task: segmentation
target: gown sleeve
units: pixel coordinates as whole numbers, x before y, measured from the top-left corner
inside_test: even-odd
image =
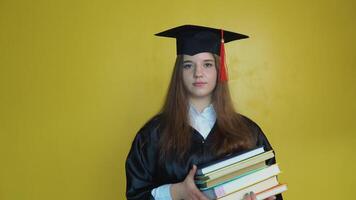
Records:
[[[152,141],[153,139],[152,135],[155,130],[155,128],[149,125],[145,125],[137,134],[133,142],[129,153],[126,160],[126,192],[126,196],[128,200],[133,200],[154,199],[150,191],[158,186],[154,179],[157,166],[156,167],[157,146],[155,141]]]
[[[254,122],[250,119],[246,117],[244,117],[247,121],[248,126],[256,136],[256,146],[264,146],[266,152],[273,149],[267,138],[259,126]],[[276,158],[274,157],[266,161],[267,166],[268,165],[271,165],[276,163]],[[283,198],[281,194],[277,195],[276,196],[276,200],[283,200]]]

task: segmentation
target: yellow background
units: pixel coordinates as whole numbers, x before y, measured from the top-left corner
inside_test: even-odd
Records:
[[[175,57],[175,40],[153,37],[154,33],[182,24],[197,24],[223,28],[248,34],[252,38],[226,45],[227,50],[232,94],[240,111],[253,119],[262,127],[277,152],[277,158],[283,171],[280,180],[289,184],[289,189],[284,195],[286,199],[350,199],[354,198],[356,159],[356,82],[356,46],[356,2],[351,0],[295,1],[276,0],[172,1],[84,1],[32,1],[0,0],[0,200],[86,199],[124,199],[125,189],[125,177],[124,162],[134,136],[145,121],[159,110],[168,84]]]

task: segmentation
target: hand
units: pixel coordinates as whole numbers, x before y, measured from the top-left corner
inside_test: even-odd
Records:
[[[249,192],[251,193],[248,193],[245,195],[243,200],[256,200],[256,196],[253,192]],[[266,200],[275,200],[276,198],[276,196],[272,196],[265,199]]]
[[[196,172],[197,168],[194,164],[192,169],[191,169],[186,177],[183,182],[178,183],[174,184],[171,185],[171,195],[173,200],[182,200],[180,199],[189,200],[209,200],[196,186],[194,182],[194,176]]]

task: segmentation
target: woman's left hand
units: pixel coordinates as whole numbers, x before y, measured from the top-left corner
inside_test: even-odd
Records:
[[[245,195],[243,200],[256,200],[256,195],[252,192],[250,193],[248,193]],[[266,200],[275,200],[276,198],[276,196],[272,196],[265,199]]]

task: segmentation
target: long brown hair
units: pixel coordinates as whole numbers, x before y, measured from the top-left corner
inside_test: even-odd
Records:
[[[176,158],[180,161],[183,161],[186,157],[191,145],[191,141],[192,129],[189,124],[188,112],[189,107],[188,96],[187,92],[183,84],[182,71],[183,67],[183,55],[178,55],[175,64],[165,102],[160,112],[162,117],[160,147],[160,161],[163,161],[167,159]],[[212,103],[216,113],[217,123],[215,128],[216,134],[212,148],[216,155],[221,155],[235,151],[251,148],[255,140],[247,127],[243,122],[241,116],[235,111],[227,83],[223,83],[218,81],[212,95]],[[219,77],[219,56],[213,54],[217,70],[217,77]]]

